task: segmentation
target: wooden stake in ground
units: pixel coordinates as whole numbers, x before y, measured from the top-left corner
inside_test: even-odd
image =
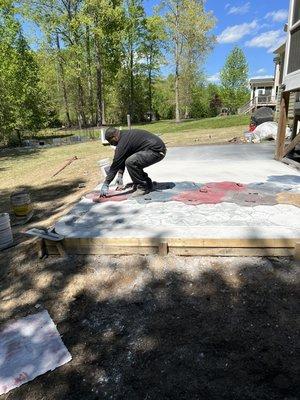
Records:
[[[69,165],[74,161],[78,159],[77,156],[74,156],[74,157],[66,161],[64,165],[54,174],[53,173],[52,178],[56,176],[57,175]]]

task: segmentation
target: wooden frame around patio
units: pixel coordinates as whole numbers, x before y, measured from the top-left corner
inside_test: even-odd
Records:
[[[59,247],[57,247],[57,242],[44,241],[46,252],[50,255],[64,255],[68,254],[77,255],[130,255],[137,254],[141,255],[156,254],[163,256],[169,254],[185,256],[267,256],[271,257],[288,256],[293,256],[295,253],[295,248],[300,244],[300,239],[280,239],[276,238],[264,239],[206,239],[197,238],[193,239],[177,238],[165,238],[161,239],[141,238],[67,238],[59,243]]]

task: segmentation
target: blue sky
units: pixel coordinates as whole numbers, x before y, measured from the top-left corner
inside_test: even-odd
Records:
[[[283,30],[284,25],[287,21],[287,17],[289,4],[289,0],[251,0],[247,1],[239,0],[206,0],[206,9],[212,11],[217,19],[216,26],[214,32],[218,39],[214,49],[208,57],[204,67],[207,75],[210,81],[214,82],[218,81],[218,75],[220,70],[223,66],[227,55],[232,49],[236,45],[242,48],[248,60],[249,66],[250,77],[259,76],[273,76],[274,71],[273,54],[273,50],[281,45],[285,39],[285,34]],[[144,2],[147,13],[152,13],[153,6],[157,5],[160,2],[156,0],[145,0]]]
[[[281,45],[284,41],[286,36],[283,30],[284,25],[287,21],[289,0],[206,0],[206,9],[212,11],[217,20],[214,32],[217,37],[217,43],[205,62],[204,68],[210,82],[217,82],[220,69],[223,67],[226,57],[235,45],[241,47],[245,53],[249,64],[250,77],[265,76],[273,76],[274,71],[273,54],[273,50]],[[160,0],[144,0],[145,9],[147,14],[152,14],[155,6],[159,4]],[[24,26],[26,33],[31,37],[36,36],[36,29],[30,24],[26,23]],[[163,73],[171,72],[168,68],[164,68]]]

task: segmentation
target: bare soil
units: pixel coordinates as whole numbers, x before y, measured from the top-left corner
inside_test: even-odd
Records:
[[[160,258],[153,256],[48,258],[44,261],[37,259],[33,247],[22,252],[16,248],[4,252],[0,259],[0,324],[42,310],[48,310],[73,358],[70,363],[0,397],[1,400],[94,400],[98,399],[155,400],[161,399],[250,400],[299,400],[299,365],[297,358],[297,343],[299,347],[299,324],[297,318],[299,299],[297,269],[291,259],[175,257]]]

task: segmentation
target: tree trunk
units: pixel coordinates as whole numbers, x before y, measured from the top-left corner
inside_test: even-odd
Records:
[[[102,124],[105,125],[106,125],[105,112],[105,101],[103,98],[102,103]]]
[[[78,57],[76,61],[76,66],[78,71],[78,75],[76,80],[77,86],[77,97],[78,95],[77,103],[79,118],[79,119],[82,123],[82,124],[85,128],[87,125],[85,110],[84,91],[81,78],[80,70],[81,70],[80,60]],[[80,45],[80,40],[79,35],[77,31],[75,31],[74,34],[74,41],[76,46],[79,47]],[[81,125],[80,128],[81,130]]]
[[[88,80],[88,93],[89,103],[90,121],[90,125],[93,125],[94,121],[93,92],[92,71],[91,64],[91,60],[90,39],[90,30],[88,24],[86,27],[86,56],[87,60]]]
[[[179,35],[178,31],[179,27],[178,24],[179,24],[178,20],[179,14],[179,8],[177,3],[176,8],[176,24],[175,51],[175,120],[176,122],[180,122],[180,113],[179,92]]]
[[[148,76],[148,86],[149,104],[150,122],[152,122],[152,56],[151,51],[152,53],[152,46],[150,49],[149,63]]]
[[[106,107],[105,107],[104,90],[105,85],[104,80],[104,72],[102,68],[101,73],[101,80],[102,96],[102,100],[101,104],[102,112],[102,125],[106,125],[105,112]]]
[[[133,66],[134,62],[133,59],[134,55],[133,53],[132,42],[130,45],[130,97],[129,112],[131,119],[133,118],[134,108],[133,102],[134,100],[134,85]]]
[[[102,126],[103,124],[103,113],[102,109],[103,105],[102,86],[102,71],[101,58],[101,54],[99,40],[96,34],[95,35],[95,46],[96,68],[96,88],[97,110],[97,126]]]
[[[180,112],[179,93],[179,64],[177,56],[178,49],[178,45],[176,41],[176,57],[175,76],[175,118],[176,122],[180,122]]]
[[[60,75],[61,86],[63,95],[65,112],[67,124],[68,127],[72,126],[71,125],[71,120],[69,110],[69,105],[68,101],[66,85],[65,80],[65,73],[63,64],[63,60],[61,55],[61,51],[59,37],[58,33],[56,33],[56,42],[58,54],[58,63]]]
[[[87,125],[86,118],[84,110],[84,92],[80,77],[78,77],[77,80],[77,84],[78,102],[78,110],[80,122],[81,120],[84,127]],[[81,130],[81,125],[80,128]]]

